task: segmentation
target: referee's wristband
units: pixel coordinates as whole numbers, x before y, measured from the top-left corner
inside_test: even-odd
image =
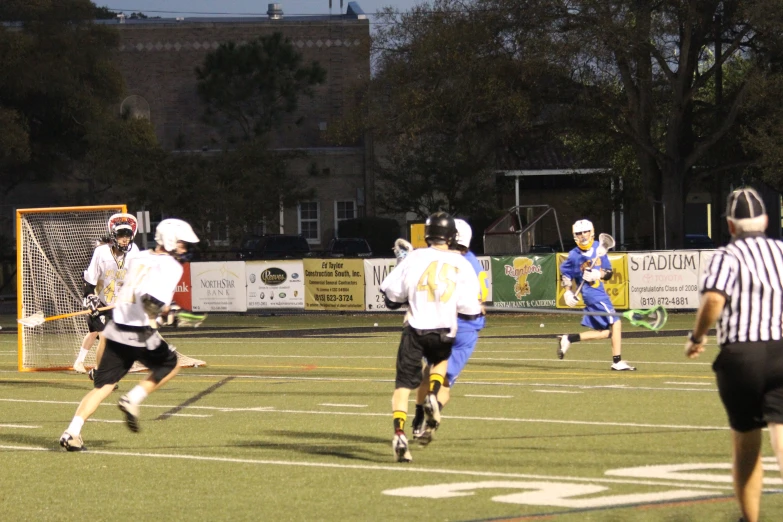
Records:
[[[703,344],[705,340],[704,337],[698,339],[694,337],[692,331],[689,336],[689,341],[694,344]]]

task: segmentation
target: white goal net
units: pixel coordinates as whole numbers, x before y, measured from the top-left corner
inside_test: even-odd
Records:
[[[124,205],[106,206],[30,209],[17,210],[17,265],[18,319],[42,312],[45,318],[82,311],[83,273],[91,259],[96,239],[106,235],[108,218],[113,214],[126,211]],[[19,360],[18,365],[20,371],[63,370],[71,369],[88,329],[85,315],[80,315],[45,322],[33,327],[18,325]],[[178,353],[180,366],[200,366],[206,363]],[[85,362],[86,367],[95,367],[95,348],[92,348]],[[134,367],[133,371],[143,370],[143,367]]]

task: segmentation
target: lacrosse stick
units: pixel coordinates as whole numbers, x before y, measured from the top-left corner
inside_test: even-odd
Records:
[[[28,327],[34,327],[39,326],[49,321],[57,320],[72,317],[91,314],[93,311],[89,309],[81,311],[45,317],[43,312],[37,312],[27,317],[21,318],[17,320],[21,325]],[[101,312],[113,309],[114,305],[97,308],[97,311]]]
[[[487,311],[504,312],[515,312],[568,315],[613,317],[624,318],[628,320],[632,325],[646,328],[652,331],[658,331],[666,324],[668,317],[667,311],[659,305],[649,309],[633,309],[622,312],[598,312],[574,310],[548,309],[526,308],[513,308],[489,306],[485,307]]]
[[[592,270],[595,266],[599,258],[606,255],[607,251],[615,246],[615,239],[610,235],[602,232],[599,236],[599,245],[596,250],[596,255],[589,267],[586,271]],[[578,297],[585,282],[584,278],[573,295]]]

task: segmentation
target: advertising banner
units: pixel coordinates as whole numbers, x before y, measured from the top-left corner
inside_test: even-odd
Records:
[[[487,279],[488,293],[486,301],[491,302],[493,301],[492,274],[491,265],[491,258],[488,256],[477,256],[478,259],[487,275]]]
[[[669,309],[691,309],[698,308],[699,303],[698,288],[700,257],[699,251],[690,250],[680,251],[661,251],[632,253],[628,254],[629,275],[631,299],[631,308],[648,308],[659,305]]]
[[[629,309],[629,287],[627,255],[623,253],[619,253],[609,252],[607,255],[612,266],[613,273],[611,279],[607,281],[603,281],[605,290],[609,296],[613,306],[616,310]],[[557,308],[569,308],[566,304],[564,298],[565,293],[568,289],[564,287],[560,284],[561,279],[560,266],[567,258],[568,253],[557,253],[557,276],[556,280],[557,296]],[[580,297],[579,303],[574,309],[580,309],[585,307],[583,300]]]
[[[365,311],[364,272],[364,259],[304,259],[305,305],[305,310],[356,311]]]
[[[528,255],[497,257],[491,257],[491,269],[493,302],[495,306],[515,308],[543,308],[555,306],[555,292],[556,270],[554,253],[545,255]]]
[[[245,279],[245,263],[240,261],[232,262],[203,262],[191,264],[191,284],[193,311],[200,311],[204,312],[215,311],[228,312],[226,311],[243,312],[247,310]]]
[[[304,266],[302,260],[293,260],[289,261],[254,261],[246,262],[247,308],[252,309],[275,308],[289,308],[304,309]]]
[[[183,274],[176,288],[173,300],[184,310],[192,310],[191,276],[191,263],[183,263]]]
[[[699,260],[698,281],[701,282],[701,277],[704,273],[710,262],[716,250],[702,250],[698,252],[700,253]]]
[[[363,260],[364,266],[366,311],[370,311],[374,312],[381,311],[390,311],[385,307],[383,296],[380,291],[380,285],[383,280],[396,266],[396,259],[393,258],[389,259],[367,259]]]

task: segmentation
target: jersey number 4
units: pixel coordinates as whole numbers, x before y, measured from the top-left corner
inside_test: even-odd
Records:
[[[447,264],[443,264],[438,272],[438,261],[432,261],[419,279],[417,287],[417,291],[427,291],[427,300],[433,303],[436,299],[436,293],[441,282],[446,283],[446,288],[440,297],[440,302],[447,302],[451,297],[455,289],[456,283],[451,275],[458,273],[454,266]]]

